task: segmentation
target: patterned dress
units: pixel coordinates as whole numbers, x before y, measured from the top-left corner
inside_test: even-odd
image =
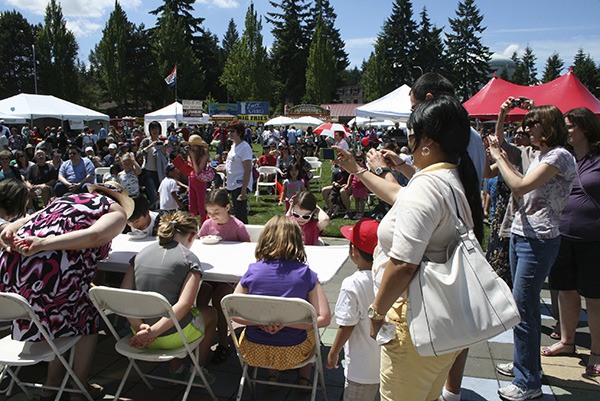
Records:
[[[93,334],[98,331],[99,317],[95,308],[88,297],[88,291],[95,275],[98,261],[108,256],[110,246],[110,242],[98,248],[91,249],[56,251],[44,251],[28,257],[4,250],[0,250],[0,291],[18,293],[29,301],[44,326],[53,338]],[[87,228],[109,211],[112,200],[102,195],[86,193],[63,196],[53,201],[29,221],[16,234],[23,237],[32,236],[45,237],[62,234]],[[41,341],[42,337],[36,327],[28,321],[15,321],[12,334],[14,339],[28,341]]]

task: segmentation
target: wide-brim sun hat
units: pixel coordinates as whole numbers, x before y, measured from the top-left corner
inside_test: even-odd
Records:
[[[88,185],[88,190],[90,193],[94,192],[106,195],[116,201],[124,210],[128,219],[133,213],[135,206],[134,200],[129,196],[125,188],[120,184],[111,180],[106,182],[97,184],[92,184]]]
[[[190,136],[188,141],[183,141],[182,144],[185,145],[194,145],[206,148],[210,147],[209,146],[199,135],[195,134]]]

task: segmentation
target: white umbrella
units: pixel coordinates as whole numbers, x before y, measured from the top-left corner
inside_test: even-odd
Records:
[[[298,125],[313,126],[317,126],[322,125],[323,121],[315,117],[309,116],[303,116],[299,118],[294,120],[293,124]]]
[[[267,126],[274,126],[289,125],[296,121],[288,117],[283,116],[279,116],[267,121],[264,125]]]

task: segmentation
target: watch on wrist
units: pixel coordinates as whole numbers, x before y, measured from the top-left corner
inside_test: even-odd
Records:
[[[378,176],[380,176],[384,174],[385,172],[389,172],[393,171],[389,168],[387,167],[377,167],[375,170],[375,174]]]
[[[379,320],[383,320],[385,317],[385,315],[379,314],[372,305],[370,305],[367,312],[369,319],[378,321]]]

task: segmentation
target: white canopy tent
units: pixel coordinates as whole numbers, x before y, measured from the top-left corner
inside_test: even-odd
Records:
[[[50,95],[19,94],[8,98],[0,100],[0,114],[6,121],[12,119],[16,121],[31,120],[42,118],[55,118],[61,120],[69,120],[72,125],[83,125],[83,122],[98,121],[104,121],[108,123],[109,119],[108,115],[87,108]]]
[[[346,124],[351,127],[355,124],[360,127],[377,127],[381,126],[386,128],[394,125],[395,123],[388,119],[375,118],[361,117],[355,117]]]
[[[162,127],[162,133],[166,133],[168,127],[172,122],[176,126],[181,122],[189,124],[207,124],[209,121],[209,114],[203,113],[203,118],[197,117],[184,117],[182,104],[178,102],[175,102],[171,104],[153,112],[144,115],[144,124],[145,132],[149,132],[148,127],[149,123],[153,121],[158,121]]]
[[[410,92],[411,88],[405,84],[384,96],[367,104],[356,108],[356,117],[368,117],[386,119],[397,121],[406,122],[411,113]]]

